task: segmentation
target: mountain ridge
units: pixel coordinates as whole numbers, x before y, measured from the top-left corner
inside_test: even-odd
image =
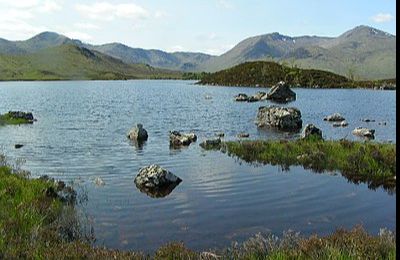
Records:
[[[249,37],[236,44],[233,48],[218,56],[211,55],[199,52],[167,52],[155,49],[134,48],[124,44],[115,42],[98,45],[93,45],[52,32],[44,32],[34,36],[25,41],[10,41],[0,38],[0,53],[7,54],[20,54],[33,53],[43,48],[68,44],[72,44],[100,52],[121,60],[128,64],[143,63],[154,67],[191,72],[213,72],[229,68],[244,62],[261,60],[266,61],[276,61],[282,63],[288,63],[306,69],[322,69],[345,76],[360,79],[373,79],[394,78],[396,66],[396,36],[369,26],[359,25],[335,37],[318,36],[314,35],[288,36],[276,32]]]

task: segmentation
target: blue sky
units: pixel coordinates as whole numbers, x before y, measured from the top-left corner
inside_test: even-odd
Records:
[[[291,36],[309,35],[336,36],[358,25],[368,25],[392,34],[396,34],[396,0],[390,0],[338,0],[334,1],[316,0],[281,0],[277,1],[257,0],[123,0],[90,0],[86,1],[66,0],[0,0],[0,37],[12,40],[23,40],[43,31],[53,31],[94,44],[113,42],[120,42],[133,47],[171,51],[197,51],[220,55],[247,37],[274,32],[278,32]]]

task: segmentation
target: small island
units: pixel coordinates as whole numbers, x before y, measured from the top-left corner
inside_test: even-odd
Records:
[[[12,125],[27,124],[31,124],[36,120],[31,112],[13,111],[9,111],[9,112],[4,114],[0,114],[0,125],[7,125],[5,124]]]

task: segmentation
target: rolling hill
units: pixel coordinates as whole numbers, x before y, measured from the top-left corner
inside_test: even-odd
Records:
[[[145,64],[127,64],[118,59],[109,56],[96,51],[93,51],[86,48],[68,44],[63,44],[58,46],[42,49],[33,53],[21,53],[12,55],[0,54],[0,80],[74,80],[97,79],[125,79],[148,78],[180,78],[182,73],[161,69],[157,69]]]

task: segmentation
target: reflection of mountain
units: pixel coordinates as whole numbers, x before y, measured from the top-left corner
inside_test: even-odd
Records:
[[[167,196],[178,186],[181,181],[180,179],[178,182],[169,184],[169,185],[158,187],[151,188],[143,186],[140,186],[136,184],[136,187],[143,193],[144,193],[150,197],[155,198],[162,198]]]

